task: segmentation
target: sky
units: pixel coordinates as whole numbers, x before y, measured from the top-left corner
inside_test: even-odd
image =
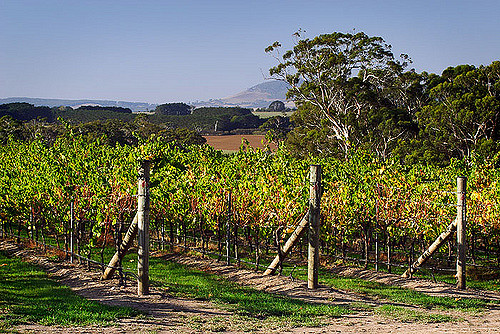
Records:
[[[413,61],[412,67],[419,72],[424,71],[440,74],[445,68],[462,64],[487,65],[500,58],[500,1],[496,0],[423,0],[374,1],[251,0],[244,1],[236,0],[135,0],[0,0],[0,98],[23,97],[73,99],[99,99],[155,103],[186,102],[227,97],[267,80],[269,68],[277,62],[263,50],[275,41],[280,41],[284,50],[290,49],[294,42],[293,33],[300,29],[305,31],[305,37],[310,38],[325,33],[362,31],[371,36],[382,36],[396,54],[407,53]]]

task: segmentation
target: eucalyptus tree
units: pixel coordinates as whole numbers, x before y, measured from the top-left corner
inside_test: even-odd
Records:
[[[422,137],[431,138],[430,144],[434,145],[434,150],[445,152],[448,159],[453,157],[462,158],[470,156],[475,151],[485,157],[490,157],[499,150],[498,142],[500,135],[500,62],[496,61],[487,66],[476,67],[469,65],[462,65],[446,69],[430,90],[431,102],[417,113],[418,120],[423,132]]]
[[[362,142],[370,113],[383,107],[393,110],[400,108],[390,101],[397,96],[402,103],[407,104],[401,95],[395,93],[395,89],[404,89],[398,80],[410,60],[404,54],[401,60],[396,60],[389,45],[380,37],[371,37],[362,32],[353,34],[336,32],[317,36],[312,39],[301,39],[301,31],[295,34],[297,41],[292,49],[280,54],[281,43],[277,42],[266,48],[266,52],[273,54],[279,64],[269,70],[272,78],[284,81],[289,84],[288,98],[292,98],[299,107],[308,104],[317,110],[321,126],[327,126],[327,140],[335,142],[344,157],[348,158],[353,147],[358,146]],[[402,132],[400,131],[393,137],[398,138]],[[393,88],[392,92],[387,88]]]

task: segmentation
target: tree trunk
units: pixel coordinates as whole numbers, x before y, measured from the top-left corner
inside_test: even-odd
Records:
[[[186,221],[184,220],[182,221],[183,229],[183,237],[184,249],[187,249],[187,228]]]
[[[165,248],[166,239],[165,236],[165,221],[163,218],[160,220],[161,226],[161,244],[160,248],[163,252]]]
[[[282,226],[278,227],[274,234],[275,236],[275,244],[277,248],[278,255],[277,255],[279,259],[278,264],[278,274],[280,275],[282,274],[283,266],[283,253],[280,241],[280,239],[283,228],[281,227]],[[268,268],[266,271],[269,270]]]
[[[18,230],[16,242],[19,244],[20,242],[21,228],[22,230],[22,223],[20,219],[18,221]]]
[[[206,238],[203,223],[203,216],[200,215],[199,221],[199,225],[201,241],[202,253],[205,254],[205,240]]]
[[[221,221],[218,216],[218,228],[217,232],[218,244],[218,257],[217,261],[220,261],[222,257],[222,225]]]
[[[447,243],[448,248],[447,265],[449,267],[451,267],[453,262],[453,256],[452,249],[453,245],[451,240],[448,240]]]
[[[245,232],[247,241],[249,245],[249,252],[253,252],[253,243],[251,235],[251,230],[250,226],[247,225],[245,228]]]
[[[235,257],[236,258],[238,267],[242,264],[241,263],[238,238],[238,226],[239,226],[238,222],[235,222],[234,227],[234,240],[233,244]]]
[[[57,232],[56,232],[55,236],[56,240],[56,244],[58,249],[61,249],[60,244],[59,236]]]
[[[108,230],[108,229],[105,225],[104,230],[104,237],[102,242],[101,249],[100,253],[101,263],[104,263],[104,254],[106,246],[106,242]],[[104,265],[103,264],[102,271],[103,273],[105,269]]]
[[[42,241],[44,251],[45,253],[47,249],[46,246],[45,237],[43,229],[44,226],[43,221],[40,226],[40,233]],[[38,242],[38,237],[37,240]],[[38,230],[37,231],[38,233]]]
[[[473,228],[471,238],[472,238],[471,243],[471,254],[472,262],[475,266],[476,262],[475,244],[476,240],[475,235],[475,231]]]
[[[117,253],[121,255],[122,249],[121,251],[122,239],[123,225],[124,225],[122,220],[120,218],[120,221],[116,224],[115,229],[115,248]],[[123,271],[122,266],[122,259],[120,258],[117,263],[119,274],[119,284],[121,285],[125,285],[126,283],[124,279]]]

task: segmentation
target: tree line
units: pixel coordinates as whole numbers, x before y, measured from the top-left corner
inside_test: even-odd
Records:
[[[136,145],[154,135],[168,141],[174,140],[186,144],[200,144],[206,142],[201,134],[224,133],[240,129],[256,129],[265,122],[258,117],[252,114],[251,110],[237,107],[225,108],[210,107],[193,109],[190,105],[182,103],[172,103],[159,105],[156,109],[154,114],[133,114],[130,109],[117,107],[107,107],[85,106],[75,109],[68,107],[49,108],[44,106],[39,107],[26,103],[8,103],[0,106],[0,142],[5,143],[11,138],[21,140],[33,140],[37,138],[44,138],[47,143],[52,143],[58,137],[70,132],[87,136],[90,140],[105,136],[107,144]]]

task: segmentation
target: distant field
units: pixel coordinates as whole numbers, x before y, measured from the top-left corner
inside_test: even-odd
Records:
[[[270,118],[276,116],[283,116],[290,117],[293,113],[293,111],[285,112],[264,112],[258,111],[260,112],[254,111],[253,114],[259,117],[264,119],[266,118]]]
[[[270,143],[266,140],[264,135],[222,135],[220,136],[204,136],[207,140],[207,144],[219,150],[228,151],[238,151],[244,138],[249,141],[249,146],[256,148],[264,148],[267,144],[273,151],[277,148],[274,143]]]

